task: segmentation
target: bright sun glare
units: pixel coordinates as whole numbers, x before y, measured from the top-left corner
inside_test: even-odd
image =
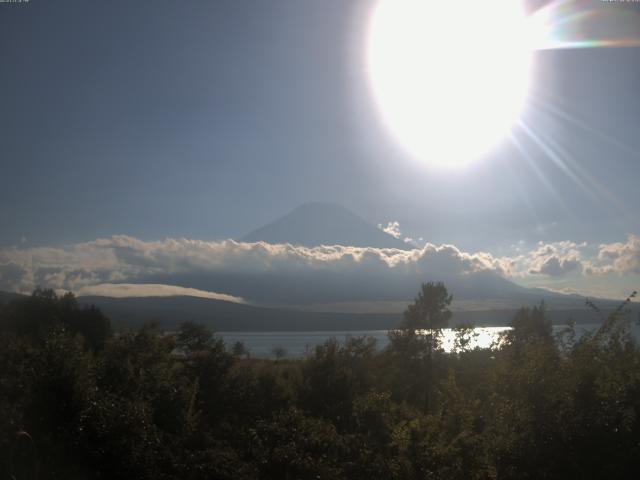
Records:
[[[520,115],[527,97],[532,53],[526,17],[520,2],[513,0],[462,1],[380,0],[373,13],[369,32],[368,61],[373,92],[385,123],[402,145],[418,158],[430,164],[449,165],[463,165],[485,154],[503,138]]]

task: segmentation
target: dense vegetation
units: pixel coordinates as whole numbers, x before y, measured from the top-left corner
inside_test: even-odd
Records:
[[[58,298],[53,292],[37,290],[29,299],[10,302],[0,312],[0,478],[37,478],[76,479],[459,479],[640,478],[640,351],[626,330],[624,304],[602,323],[600,330],[577,339],[570,327],[560,338],[553,335],[542,306],[520,310],[499,348],[492,350],[469,350],[469,329],[460,329],[456,353],[446,354],[441,349],[439,330],[448,325],[450,297],[442,284],[426,284],[406,312],[400,329],[390,333],[390,345],[380,352],[370,338],[353,338],[342,344],[333,340],[321,345],[303,359],[258,360],[249,358],[241,345],[227,346],[203,326],[186,322],[176,335],[166,335],[152,324],[113,335],[107,319],[96,308],[81,308],[70,294]]]

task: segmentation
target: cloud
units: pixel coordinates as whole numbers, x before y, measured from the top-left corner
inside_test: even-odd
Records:
[[[178,296],[188,296],[218,300],[226,301],[236,303],[246,303],[244,299],[235,296],[191,288],[186,288],[172,285],[156,284],[132,284],[128,283],[114,284],[107,283],[103,284],[82,286],[75,293],[81,296],[103,296],[116,298],[137,297],[155,297]]]
[[[626,242],[594,246],[568,241],[540,243],[530,250],[520,249],[515,256],[496,256],[487,252],[466,252],[453,245],[428,244],[411,250],[365,247],[335,246],[308,247],[260,242],[206,241],[185,238],[145,241],[129,236],[117,235],[60,248],[23,246],[0,249],[0,289],[27,293],[37,286],[75,292],[80,294],[161,295],[188,294],[210,298],[226,294],[241,300],[278,303],[300,303],[379,300],[392,301],[406,298],[422,281],[443,280],[455,291],[477,296],[485,286],[485,280],[464,284],[465,280],[481,272],[529,283],[540,278],[557,288],[557,281],[569,275],[618,273],[624,275],[640,272],[640,238],[631,234]],[[180,288],[195,290],[188,293]]]
[[[417,240],[411,237],[407,236],[403,238],[403,234],[400,228],[399,222],[395,221],[389,221],[385,227],[383,224],[378,224],[377,227],[381,230],[397,239],[402,240],[403,242],[416,248],[421,248],[426,243],[422,237],[419,237]]]
[[[395,238],[400,239],[402,235],[399,222],[395,221],[389,221],[385,227],[383,224],[378,224],[378,228]]]
[[[556,277],[561,276],[576,270],[581,266],[581,262],[577,259],[558,258],[557,256],[550,256],[544,260],[544,262],[536,269],[534,268],[530,269],[530,273],[547,275]]]
[[[553,293],[558,293],[566,295],[578,295],[582,297],[588,296],[583,290],[577,289],[571,287],[567,287],[555,288],[544,286],[536,287]]]
[[[583,268],[583,263],[581,257],[580,249],[586,247],[585,243],[579,244],[569,241],[562,241],[547,244],[539,243],[538,248],[530,252],[526,257],[529,263],[528,273],[532,275],[546,275],[552,277],[561,277],[572,272],[581,272]]]
[[[635,274],[640,274],[640,236],[629,234],[626,243],[618,242],[606,244],[601,244],[598,249],[598,254],[596,259],[588,263],[584,271],[590,275],[603,275],[613,273],[623,276]]]
[[[451,245],[427,245],[421,249],[406,250],[341,246],[304,247],[287,244],[246,243],[229,240],[211,242],[187,239],[170,239],[146,242],[130,236],[118,235],[113,237],[72,245],[65,248],[16,248],[0,249],[0,289],[27,292],[38,286],[88,293],[88,287],[106,289],[105,284],[140,283],[172,283],[171,278],[180,278],[185,281],[180,286],[220,291],[220,288],[203,288],[203,284],[212,285],[209,280],[223,277],[227,279],[281,277],[300,278],[319,275],[323,278],[333,277],[354,282],[378,277],[381,284],[388,284],[405,277],[413,280],[428,275],[446,276],[465,275],[481,271],[493,271],[501,273],[501,261],[486,253],[466,253]],[[227,285],[231,280],[214,285]]]

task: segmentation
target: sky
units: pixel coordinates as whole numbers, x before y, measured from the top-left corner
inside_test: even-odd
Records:
[[[521,118],[531,131],[513,131],[518,143],[506,140],[464,169],[442,169],[416,160],[389,132],[373,100],[366,59],[368,25],[375,2],[359,0],[198,1],[104,2],[31,0],[19,3],[0,3],[0,179],[0,271],[27,271],[23,252],[65,252],[118,234],[149,244],[169,238],[216,242],[239,237],[308,201],[331,201],[345,206],[374,225],[397,221],[401,236],[416,239],[418,246],[447,244],[470,254],[484,252],[500,262],[502,274],[522,284],[619,296],[637,287],[640,270],[640,187],[640,46],[544,49],[534,53],[530,98]],[[640,4],[595,1],[558,3],[587,5],[604,34],[615,35],[618,27],[640,37]],[[4,288],[17,288],[5,273]],[[52,269],[50,258],[41,268]]]

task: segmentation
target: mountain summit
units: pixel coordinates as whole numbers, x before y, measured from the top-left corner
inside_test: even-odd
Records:
[[[313,202],[303,204],[284,216],[244,236],[241,240],[245,242],[252,242],[263,241],[273,244],[287,243],[311,247],[323,245],[343,245],[347,246],[410,249],[411,246],[377,228],[347,209],[337,204],[329,203]]]

